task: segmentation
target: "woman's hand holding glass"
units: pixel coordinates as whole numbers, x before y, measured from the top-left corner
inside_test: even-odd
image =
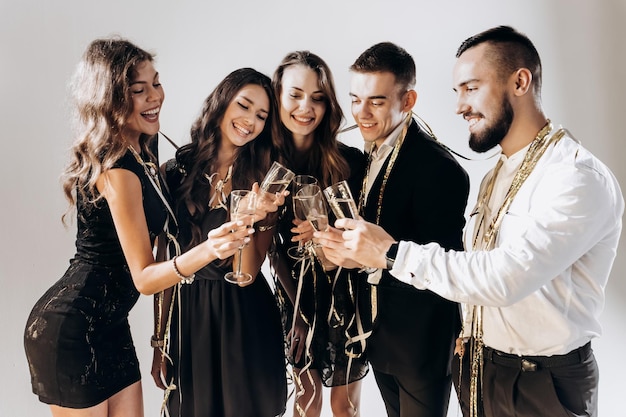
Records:
[[[309,241],[313,238],[313,234],[315,230],[309,221],[306,220],[294,219],[293,223],[294,227],[289,230],[295,235],[291,239],[292,242],[296,242],[304,244]]]
[[[294,176],[294,173],[277,162],[274,162],[259,186],[253,189],[259,197],[258,208],[260,212],[256,221],[263,219],[269,213],[277,213],[278,208],[284,204],[285,198],[289,193],[287,188]],[[277,215],[272,214],[258,227],[260,231],[268,230],[274,227],[277,221]],[[262,211],[266,212],[263,215]]]
[[[315,229],[312,226],[308,220],[301,220],[295,217],[293,221],[294,225],[290,230],[293,235],[290,241],[298,244],[296,246],[289,248],[287,252],[288,256],[295,260],[300,260],[308,256],[309,250],[313,242],[312,240]]]
[[[208,233],[208,237],[204,244],[208,246],[208,250],[218,259],[226,259],[234,255],[241,246],[244,246],[250,242],[250,235],[254,234],[254,229],[246,227],[245,221],[229,221],[214,229]]]
[[[289,195],[289,191],[285,190],[276,193],[272,195],[268,193],[264,193],[261,189],[258,183],[254,183],[251,191],[257,195],[257,203],[254,218],[255,223],[259,222],[261,227],[266,226],[266,224],[272,225],[276,223],[276,215],[279,207],[284,205],[286,196]]]

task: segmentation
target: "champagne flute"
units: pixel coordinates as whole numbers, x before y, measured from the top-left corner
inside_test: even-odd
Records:
[[[301,200],[308,198],[305,194],[298,193],[305,185],[317,185],[318,181],[315,177],[308,175],[296,175],[292,181],[291,188],[292,186],[292,202],[294,217],[299,220],[303,221],[307,221],[305,207]],[[297,245],[288,249],[287,254],[293,259],[297,260],[303,258],[306,252],[306,248],[301,239]]]
[[[288,186],[295,175],[292,171],[275,161],[270,168],[260,185],[260,189],[262,190],[264,199],[268,196],[275,196],[276,193],[282,193]]]
[[[232,190],[230,196],[230,210],[231,220],[236,221],[243,221],[245,228],[252,227],[256,210],[257,200],[257,194],[249,190]],[[242,254],[245,244],[238,247],[239,262],[235,271],[228,272],[224,277],[227,282],[238,284],[243,284],[252,281],[252,275],[241,271],[242,259]]]
[[[345,180],[332,185],[324,189],[324,194],[331,208],[337,219],[347,218],[356,219],[358,218],[358,210],[347,181]]]
[[[319,186],[315,185],[307,185],[302,187],[298,194],[306,196],[302,201],[307,220],[308,220],[316,231],[324,231],[329,227],[325,198],[322,196],[322,192]]]

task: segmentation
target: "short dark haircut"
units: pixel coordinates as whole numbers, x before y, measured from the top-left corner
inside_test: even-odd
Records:
[[[502,77],[506,77],[519,68],[526,68],[531,71],[533,77],[535,94],[539,95],[541,90],[542,67],[539,55],[533,43],[525,34],[521,33],[509,26],[499,26],[487,30],[473,36],[465,40],[457,50],[456,57],[459,58],[463,53],[469,49],[484,43],[489,44],[490,48],[486,53],[486,57],[495,67]]]
[[[402,87],[403,92],[410,89],[414,88],[416,80],[416,68],[415,63],[411,55],[404,49],[390,42],[381,42],[369,48],[361,54],[351,66],[350,70],[356,72],[364,73],[373,72],[390,72],[395,76],[396,84]]]

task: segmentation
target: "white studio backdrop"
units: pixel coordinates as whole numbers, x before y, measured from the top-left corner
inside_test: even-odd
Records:
[[[455,51],[463,39],[495,25],[509,24],[529,35],[541,54],[544,67],[543,100],[548,117],[565,126],[612,169],[622,184],[626,184],[625,152],[623,146],[623,99],[626,95],[626,0],[525,0],[428,1],[320,0],[312,2],[281,0],[224,2],[208,1],[142,1],[34,0],[19,1],[0,0],[0,184],[1,205],[0,228],[0,326],[2,337],[0,369],[0,416],[49,416],[49,410],[32,394],[22,340],[24,324],[33,304],[54,281],[61,277],[74,253],[74,227],[65,229],[59,220],[66,207],[59,181],[71,141],[67,102],[67,82],[90,40],[118,34],[157,54],[156,64],[167,96],[160,119],[163,132],[180,144],[187,143],[190,125],[200,111],[201,102],[225,75],[238,67],[251,66],[269,75],[287,52],[305,48],[321,56],[333,70],[337,93],[346,116],[346,125],[351,124],[348,67],[363,50],[380,41],[394,41],[413,55],[417,65],[419,98],[415,109],[430,125],[442,142],[470,158],[481,159],[485,156],[473,154],[467,146],[467,123],[454,113],[455,103],[451,77]],[[624,416],[621,406],[626,368],[623,358],[626,287],[623,278],[626,266],[622,244],[607,289],[606,309],[602,317],[604,335],[592,343],[600,366],[600,416]],[[157,416],[162,396],[150,378],[152,315],[152,297],[142,297],[131,314],[131,324],[142,368],[146,416]],[[371,375],[363,382],[362,417],[385,415],[379,394]],[[471,177],[470,207],[475,200],[479,181],[493,161],[460,161]],[[358,133],[352,132],[341,139],[351,145],[363,148]],[[160,148],[162,162],[173,155],[173,148],[163,141]],[[453,399],[448,415],[461,415]],[[331,416],[328,400],[322,416]]]

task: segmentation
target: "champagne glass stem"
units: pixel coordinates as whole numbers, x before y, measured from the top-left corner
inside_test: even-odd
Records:
[[[236,276],[239,277],[242,275],[241,273],[242,257],[243,247],[240,246],[238,249],[239,261],[237,265],[237,267]]]

